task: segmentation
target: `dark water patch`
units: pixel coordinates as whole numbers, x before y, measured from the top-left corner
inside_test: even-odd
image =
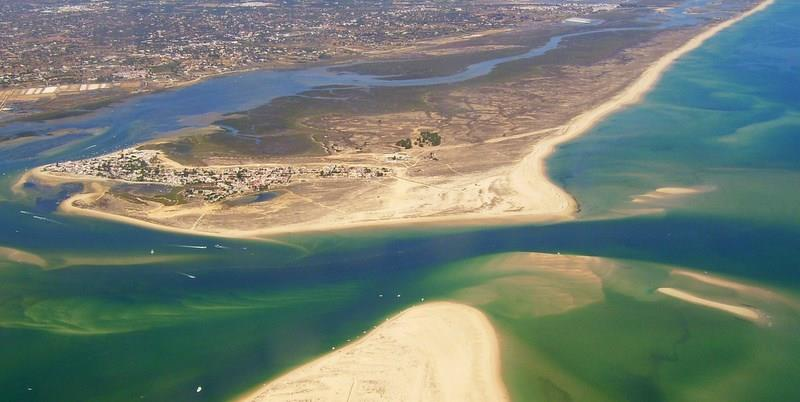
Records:
[[[357,254],[318,250],[305,264],[323,264],[326,259],[345,261],[353,266],[366,266],[384,264],[403,268],[421,263],[434,265],[457,259],[464,259],[480,255],[514,251],[530,251],[586,255],[659,262],[786,284],[800,284],[800,255],[794,252],[800,233],[795,226],[780,227],[773,225],[746,224],[738,221],[693,215],[670,214],[664,217],[642,217],[607,221],[579,222],[547,226],[489,229],[476,232],[421,238],[386,240]],[[323,248],[336,248],[334,242]]]
[[[82,184],[76,183],[68,183],[59,186],[53,191],[47,191],[43,194],[35,198],[35,202],[34,211],[49,213],[55,212],[61,203],[68,198],[82,191],[84,187]]]
[[[241,206],[260,203],[267,202],[272,200],[281,195],[281,192],[277,191],[271,191],[252,195],[244,196],[229,200],[224,201],[225,204],[231,206]]]

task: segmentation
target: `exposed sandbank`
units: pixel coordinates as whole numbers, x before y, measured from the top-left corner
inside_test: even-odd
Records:
[[[711,186],[697,186],[695,187],[664,187],[645,193],[633,196],[631,200],[634,203],[646,203],[655,202],[680,198],[710,192],[715,190],[715,188]]]
[[[412,307],[385,322],[359,340],[300,367],[268,383],[248,396],[238,399],[239,402],[286,401],[429,401],[433,402],[508,401],[509,397],[500,375],[499,341],[490,322],[480,311],[464,305],[448,302],[434,302]]]
[[[763,324],[768,320],[757,310],[753,308],[742,306],[738,306],[719,302],[699,297],[687,292],[673,288],[657,288],[658,292],[690,303],[720,310],[759,324]]]
[[[42,268],[48,264],[45,259],[35,254],[14,248],[4,247],[0,247],[0,262],[5,261],[22,264],[33,265]]]
[[[676,269],[671,271],[671,276],[686,277],[702,283],[732,290],[742,295],[758,298],[763,301],[778,302],[788,306],[796,310],[800,310],[800,303],[795,298],[770,289],[745,283],[706,273],[695,272],[687,270]]]

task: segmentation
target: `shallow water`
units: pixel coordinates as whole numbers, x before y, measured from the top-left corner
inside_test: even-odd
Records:
[[[796,116],[800,111],[800,34],[794,22],[800,15],[800,4],[778,0],[774,7],[713,38],[707,45],[678,62],[642,104],[615,115],[584,137],[561,148],[549,163],[550,171],[582,203],[583,220],[559,225],[430,231],[368,231],[286,237],[281,244],[183,236],[50,213],[59,192],[28,199],[0,191],[0,245],[37,254],[48,262],[44,268],[0,261],[0,390],[4,400],[128,401],[133,400],[221,400],[237,394],[289,368],[347,342],[395,312],[420,301],[447,298],[476,304],[490,315],[503,340],[504,376],[516,400],[800,400],[795,381],[800,370],[800,315],[793,305],[800,282],[800,185]],[[259,102],[258,85],[241,85],[255,93],[225,93],[227,78],[128,102],[108,115],[73,120],[69,124],[104,118],[86,126],[109,125],[109,133],[94,138],[102,149],[140,140],[145,133],[174,124],[167,118],[149,125],[135,119],[151,110],[142,105],[176,104],[163,115],[203,114],[228,101],[237,106]],[[655,294],[658,286],[681,286],[703,296],[752,305],[769,314],[772,326],[760,326],[724,313]],[[746,294],[670,276],[674,266],[723,275],[781,297]],[[600,256],[577,276],[554,270],[562,256],[518,261],[503,258],[522,252]],[[692,187],[698,193],[632,203],[631,198],[664,187]],[[263,76],[257,74],[229,79],[265,83]],[[297,90],[290,81],[275,81],[276,90]],[[8,169],[40,162],[46,158],[7,164]],[[0,183],[5,190],[14,179],[6,174]],[[78,155],[80,150],[63,152],[54,159]],[[657,208],[660,214],[637,215]]]

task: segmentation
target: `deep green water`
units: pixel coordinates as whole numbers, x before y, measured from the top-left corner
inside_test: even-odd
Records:
[[[0,401],[221,401],[350,340],[387,316],[421,300],[454,299],[477,305],[490,315],[502,337],[505,378],[515,400],[747,401],[800,400],[800,315],[793,305],[800,281],[800,99],[800,3],[780,0],[774,6],[722,33],[675,65],[643,103],[613,116],[584,137],[560,149],[549,163],[551,173],[580,201],[584,219],[568,224],[471,230],[361,232],[289,237],[281,244],[188,237],[50,213],[61,194],[46,191],[27,198],[0,191],[0,246],[23,249],[47,259],[48,269],[0,261]],[[517,265],[497,259],[520,251],[599,256],[593,272],[605,272],[600,283],[592,285],[530,269],[548,270],[548,259]],[[772,326],[762,326],[713,310],[694,306],[654,293],[657,286],[680,286],[703,295],[750,304],[769,314]],[[781,295],[778,300],[754,297],[669,276],[672,266],[719,274]],[[602,295],[590,303],[550,314],[531,313],[562,299],[550,297],[553,288],[566,295]],[[697,187],[702,193],[647,203],[632,203],[631,198],[662,187]],[[490,301],[475,299],[474,291],[502,290]],[[145,262],[151,251],[174,261]],[[640,215],[643,209],[661,209],[660,213]],[[14,180],[4,175],[4,190]],[[204,245],[206,249],[180,247]]]

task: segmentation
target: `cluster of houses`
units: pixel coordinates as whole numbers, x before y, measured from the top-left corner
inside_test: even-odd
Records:
[[[160,151],[131,149],[84,160],[62,162],[44,166],[43,171],[50,173],[65,174],[75,176],[92,177],[116,180],[133,183],[153,183],[183,188],[183,195],[188,198],[201,198],[207,202],[216,202],[232,196],[263,192],[275,187],[288,185],[294,180],[305,180],[335,178],[368,179],[386,176],[392,173],[391,169],[383,167],[356,166],[333,164],[316,167],[273,166],[219,167],[178,167],[163,162]]]

